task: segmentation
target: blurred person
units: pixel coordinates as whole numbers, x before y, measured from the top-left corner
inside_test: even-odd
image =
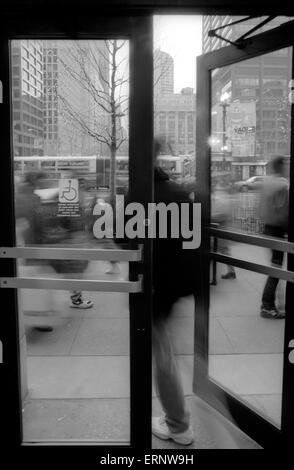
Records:
[[[72,243],[76,244],[85,243],[87,237],[85,231],[85,214],[83,189],[81,186],[80,195],[80,212],[79,217],[60,217],[57,215],[58,205],[58,196],[59,192],[58,188],[44,188],[44,181],[46,181],[46,174],[41,172],[30,172],[25,175],[25,181],[18,185],[16,193],[16,216],[19,221],[26,220],[27,226],[23,234],[24,244],[35,245],[49,244]],[[43,264],[51,266],[58,273],[63,274],[69,272],[72,274],[82,273],[87,266],[88,261],[78,260],[27,260],[27,263],[38,265]],[[89,300],[84,300],[80,291],[73,291],[70,295],[70,307],[77,308],[89,308],[93,306],[93,302]]]
[[[260,208],[260,216],[264,223],[264,233],[267,235],[280,238],[284,238],[288,230],[289,202],[289,184],[286,178],[285,158],[282,156],[277,156],[271,161],[272,174],[266,177],[261,191]],[[277,319],[281,319],[285,318],[285,313],[279,310],[276,305],[276,293],[279,279],[274,277],[268,276],[263,292],[260,314],[263,318]],[[284,254],[282,251],[272,250],[272,256],[271,261],[273,266],[280,268],[283,264]]]
[[[178,238],[159,238],[157,233],[157,238],[154,239],[153,260],[153,315],[152,342],[156,388],[165,416],[152,418],[152,433],[159,438],[165,440],[170,439],[179,444],[188,445],[192,443],[194,438],[193,431],[190,421],[190,414],[185,400],[182,383],[167,326],[168,321],[173,311],[177,310],[177,302],[180,298],[193,294],[196,281],[196,267],[191,252],[182,248],[182,240]],[[188,193],[177,183],[171,180],[167,174],[159,167],[155,165],[154,176],[155,181],[154,202],[168,204],[174,202],[178,204],[190,201]],[[159,140],[155,140],[154,154],[159,156],[161,144]]]
[[[18,246],[25,245],[27,241],[31,239],[29,231],[31,226],[31,230],[33,230],[34,215],[34,208],[39,204],[39,198],[34,193],[34,186],[27,180],[22,176],[15,175],[14,178],[15,202],[16,233],[16,242]]]
[[[232,205],[230,191],[227,191],[223,188],[217,190],[216,185],[212,185],[211,212],[211,222],[218,223],[218,228],[222,229],[226,229],[231,217],[232,209]],[[225,255],[229,256],[231,252],[228,240],[222,239],[218,239],[218,247],[219,251]],[[234,267],[230,265],[226,265],[227,267],[227,272],[220,277],[223,279],[236,279],[236,275]]]
[[[16,228],[16,241],[18,246],[33,245],[37,243],[39,226],[38,213],[41,204],[40,197],[34,192],[39,185],[40,180],[46,176],[42,173],[38,172],[28,172],[22,177],[15,177],[15,206]],[[27,276],[29,270],[31,275],[37,275],[40,266],[42,271],[43,260],[27,259],[18,263],[18,269],[24,272]],[[45,332],[49,332],[53,330],[51,325],[40,325],[33,328]],[[27,297],[22,297],[22,305],[25,305]],[[44,307],[46,303],[43,297]],[[28,295],[28,291],[26,291],[26,295]]]
[[[58,245],[63,243],[66,247],[69,245],[77,245],[82,247],[88,244],[89,239],[87,231],[87,217],[85,193],[85,180],[77,178],[79,181],[79,213],[75,216],[71,216],[58,214],[59,188],[50,189],[42,189],[38,191],[39,195],[43,194],[43,201],[40,209],[39,216],[41,221],[38,242],[40,244]],[[49,260],[48,262],[58,274],[69,274],[73,277],[77,277],[84,272],[88,265],[88,260]],[[70,297],[69,306],[72,308],[87,309],[93,307],[93,301],[84,299],[81,290],[75,290],[70,292]],[[74,178],[75,176],[71,174],[66,174],[66,178]],[[48,195],[46,199],[46,191]]]
[[[92,238],[94,238],[93,231],[93,226],[94,220],[96,220],[98,216],[93,217],[93,211],[95,206],[96,208],[98,205],[102,213],[106,205],[109,206],[104,199],[100,197],[94,197],[90,205],[90,217],[91,219],[89,225],[89,229],[91,233]],[[117,248],[113,238],[107,238],[99,239],[95,238],[95,243],[99,243],[99,247],[100,246],[106,249],[112,249]],[[109,261],[109,266],[105,272],[105,274],[120,274],[121,271],[119,263],[116,261]],[[115,221],[113,221],[114,225],[115,227]],[[116,212],[114,210],[114,215]],[[115,233],[114,236],[115,238]]]

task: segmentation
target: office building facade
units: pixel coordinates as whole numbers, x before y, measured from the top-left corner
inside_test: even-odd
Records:
[[[96,106],[92,94],[88,92],[89,85],[78,69],[81,54],[85,53],[89,54],[89,49],[97,62],[95,66],[88,56],[84,58],[84,67],[90,84],[97,89],[97,97],[100,90],[108,96],[106,80],[108,80],[107,53],[104,41],[90,41],[84,49],[73,41],[44,41],[44,125],[45,151],[46,155],[90,155],[102,153],[106,150],[91,136],[91,129],[106,129],[110,118]],[[101,80],[100,74],[104,75],[105,81]]]
[[[13,150],[15,156],[24,156],[43,155],[43,142],[44,134],[43,111],[43,54],[41,41],[22,40],[12,41],[12,66],[13,70],[12,89],[13,115]]]
[[[182,89],[180,93],[174,93],[174,59],[167,53],[157,49],[154,53],[154,125],[155,135],[159,135],[166,140],[166,153],[181,154],[192,154],[195,150],[196,97],[192,88],[188,87]]]
[[[157,135],[165,136],[167,142],[170,146],[169,153],[180,154],[191,154],[195,152],[196,97],[192,88],[188,88],[181,89],[181,93],[165,94],[158,96],[156,101],[154,121],[155,133]]]
[[[282,155],[289,156],[290,150],[290,105],[288,97],[291,72],[292,52],[290,48],[280,50],[219,69],[212,72],[212,110],[214,116],[219,116],[219,124],[215,125],[212,149],[214,153],[221,153],[223,145],[222,133],[225,125],[226,140],[228,155],[232,156],[235,179],[242,179],[259,174],[266,174],[266,163],[275,155]],[[230,26],[232,22],[242,17],[224,16],[203,16],[203,53],[209,52],[228,45],[226,41],[209,35],[209,30],[225,26],[217,33],[230,41],[235,41],[261,21],[260,17]],[[225,94],[228,104],[225,123],[223,125],[223,109],[221,99]],[[264,29],[276,27],[281,23],[282,19],[271,21]]]

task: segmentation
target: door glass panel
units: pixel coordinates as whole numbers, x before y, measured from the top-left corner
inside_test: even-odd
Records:
[[[105,237],[107,229],[95,230],[97,207],[102,211],[109,207],[118,211],[122,200],[115,197],[126,194],[128,187],[128,74],[129,62],[128,41],[112,40],[63,41],[59,40],[12,40],[11,45],[11,73],[13,116],[13,145],[17,246],[94,248],[121,248],[114,239]],[[59,290],[18,289],[20,331],[24,441],[89,440],[115,443],[130,441],[129,304],[128,294],[122,293],[65,291]],[[128,264],[102,261],[43,260],[18,260],[18,276],[42,278],[114,280],[128,279]]]
[[[287,238],[286,228],[288,215],[287,205],[291,135],[291,104],[289,100],[289,83],[291,79],[292,49],[287,48],[211,71],[211,95],[212,99],[210,144],[211,150],[211,222],[218,228],[249,234],[257,234],[277,237],[282,240]],[[284,320],[261,317],[262,306],[284,312],[284,282],[274,283],[267,281],[266,276],[217,264],[216,269],[212,262],[212,280],[214,285],[211,287],[209,365],[211,376],[231,392],[254,407],[260,413],[280,427]],[[263,248],[219,239],[214,241],[214,249],[224,254],[261,264],[285,266],[286,256]],[[273,204],[268,207],[267,188],[278,185],[284,198],[276,212]],[[274,377],[275,383],[266,390],[260,385],[260,368],[266,377]],[[266,281],[271,283],[272,294],[269,301],[264,289]],[[217,372],[214,365],[219,353],[224,362]],[[282,157],[283,165],[277,170],[277,157]],[[230,377],[236,383],[226,379]]]
[[[241,269],[235,267],[236,280],[220,278],[227,273],[227,265],[217,263],[217,284],[210,287],[209,344],[209,376],[215,382],[275,425],[280,428],[281,424],[282,385],[283,364],[284,320],[264,318],[260,316],[260,304],[267,277],[257,273]],[[280,281],[277,289],[276,304],[280,312],[285,310],[285,295],[286,281]]]

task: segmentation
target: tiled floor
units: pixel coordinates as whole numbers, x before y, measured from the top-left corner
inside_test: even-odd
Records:
[[[128,296],[124,294],[106,293],[90,293],[88,297],[94,300],[94,308],[84,311],[68,308],[68,292],[57,291],[51,300],[56,312],[44,318],[31,313],[42,305],[42,291],[35,291],[34,295],[25,299],[26,311],[30,305],[31,315],[26,315],[27,331],[27,366],[29,393],[24,408],[24,439],[86,439],[124,441],[129,439],[129,411],[130,407],[129,370],[129,339]],[[210,324],[210,353],[209,368],[212,378],[277,424],[280,418],[280,403],[282,362],[283,321],[268,321],[258,316],[260,294],[264,280],[262,276],[237,269],[237,281],[220,280],[212,289]],[[187,298],[179,303],[170,324],[170,330],[178,357],[185,393],[189,399],[196,436],[195,448],[220,448],[228,446],[242,448],[257,447],[252,441],[223,420],[218,413],[210,415],[213,411],[193,396],[192,383],[193,376],[194,312],[192,300]],[[104,273],[108,265],[102,262],[90,264],[87,277],[109,278]],[[52,333],[35,332],[30,327],[40,321],[55,325]],[[173,444],[163,443],[154,438],[153,444],[155,448],[169,448]],[[154,413],[159,412],[160,406],[153,391]],[[121,277],[126,274],[126,267],[122,267]],[[225,267],[219,266],[219,275]]]

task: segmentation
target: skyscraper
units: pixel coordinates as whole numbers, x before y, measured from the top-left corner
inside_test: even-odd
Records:
[[[174,61],[172,57],[167,53],[157,48],[154,53],[154,94],[159,95],[174,92]]]
[[[50,155],[89,155],[101,153],[101,148],[87,130],[93,128],[104,128],[108,126],[109,117],[95,106],[95,101],[89,89],[91,86],[97,90],[97,98],[100,90],[108,94],[106,81],[101,80],[101,75],[108,79],[107,53],[104,41],[89,41],[84,44],[78,44],[74,41],[51,41],[43,41],[44,71],[44,122],[45,154]],[[79,71],[79,62],[83,68]]]
[[[24,156],[43,155],[43,61],[42,42],[37,40],[14,40],[12,43],[12,91],[13,113],[13,150],[15,156]]]
[[[154,127],[156,135],[160,135],[166,139],[167,145],[167,153],[172,152],[176,154],[188,154],[195,152],[195,106],[196,98],[192,88],[187,87],[181,90],[181,93],[174,93],[174,59],[167,53],[158,49],[154,53]]]

